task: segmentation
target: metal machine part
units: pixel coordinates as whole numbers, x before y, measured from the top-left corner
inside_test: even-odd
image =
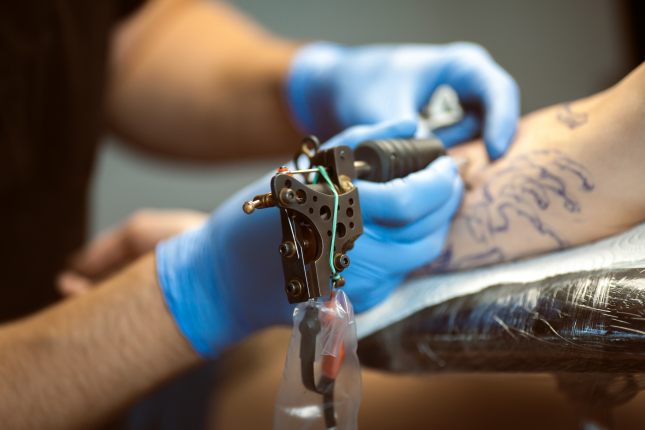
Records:
[[[392,140],[373,140],[362,143],[353,152],[347,145],[320,150],[317,138],[310,136],[303,140],[300,150],[294,158],[295,169],[281,167],[271,181],[271,193],[256,196],[243,204],[244,213],[251,214],[257,209],[276,207],[280,210],[283,238],[278,247],[285,277],[285,289],[289,303],[297,303],[320,297],[329,297],[332,287],[344,286],[344,279],[338,276],[332,280],[334,274],[342,272],[351,264],[347,254],[363,231],[363,226],[358,192],[352,181],[357,178],[378,182],[384,182],[407,175],[423,168],[446,152],[438,139]],[[327,182],[314,180],[320,168],[324,169],[333,185],[333,189]],[[309,160],[309,166],[301,168],[298,161],[303,156]]]
[[[289,303],[297,303],[320,297],[328,297],[331,292],[331,285],[342,286],[344,278],[338,278],[332,281],[332,268],[330,264],[330,257],[336,272],[341,272],[350,265],[350,261],[347,252],[362,233],[363,229],[358,192],[352,181],[355,177],[353,153],[349,147],[341,146],[322,151],[316,151],[310,155],[312,166],[322,166],[330,178],[334,188],[323,181],[314,183],[309,177],[309,173],[315,173],[315,169],[290,171],[282,169],[271,179],[271,193],[259,196],[244,204],[244,211],[250,214],[254,209],[277,206],[280,211],[283,238],[278,247],[282,260],[283,270],[285,277],[285,289]]]
[[[290,303],[309,302],[298,328],[300,339],[301,382],[307,390],[321,395],[326,428],[336,428],[336,416],[334,402],[334,390],[336,379],[344,354],[323,357],[323,371],[317,383],[315,378],[316,344],[321,328],[319,305],[314,299],[322,297],[334,299],[333,289],[345,285],[340,273],[351,265],[348,252],[364,231],[358,191],[352,180],[358,178],[382,183],[398,177],[403,177],[426,166],[445,152],[442,143],[435,139],[409,140],[376,140],[364,142],[353,151],[346,145],[321,150],[317,137],[309,136],[302,141],[300,150],[294,157],[295,170],[281,166],[271,180],[271,192],[257,196],[243,204],[243,211],[249,215],[257,209],[277,207],[281,213],[282,240],[277,249],[281,256],[285,283],[285,292]],[[299,161],[304,155],[309,161],[309,166],[301,168]]]

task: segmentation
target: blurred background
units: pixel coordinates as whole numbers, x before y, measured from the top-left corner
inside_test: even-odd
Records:
[[[291,38],[304,40],[328,40],[348,44],[394,42],[443,43],[455,41],[471,41],[484,45],[499,63],[516,78],[522,92],[522,108],[524,113],[558,102],[579,98],[606,88],[628,73],[642,59],[643,11],[640,0],[552,0],[530,1],[501,0],[328,0],[315,2],[298,0],[236,0],[230,2],[276,33]],[[119,221],[140,207],[182,207],[211,210],[226,197],[255,178],[279,164],[280,160],[198,167],[152,160],[119,146],[114,139],[108,137],[101,151],[95,175],[90,229],[92,234]]]

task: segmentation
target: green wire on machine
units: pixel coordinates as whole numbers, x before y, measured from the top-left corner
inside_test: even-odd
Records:
[[[330,188],[334,196],[333,223],[332,229],[331,244],[329,259],[329,261],[333,276],[332,279],[335,281],[339,279],[339,276],[335,268],[333,261],[335,242],[337,221],[337,217],[339,202],[339,198],[338,193],[333,184],[327,173],[325,168],[322,166],[316,166],[320,174],[325,180]],[[317,182],[318,176],[316,176],[312,182],[315,183]]]

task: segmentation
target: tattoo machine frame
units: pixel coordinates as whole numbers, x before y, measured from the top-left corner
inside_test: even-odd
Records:
[[[340,273],[350,265],[348,252],[363,232],[359,193],[352,181],[357,178],[377,182],[383,182],[402,177],[425,167],[445,152],[442,142],[434,138],[409,140],[403,139],[365,141],[354,150],[345,145],[322,149],[317,138],[310,136],[302,140],[300,150],[294,157],[294,169],[280,167],[270,181],[271,192],[257,196],[243,204],[243,211],[250,215],[257,209],[277,207],[281,216],[282,240],[278,248],[282,261],[286,293],[289,303],[306,303],[305,309],[297,326],[300,338],[299,351],[302,385],[308,390],[322,395],[325,424],[327,428],[335,428],[334,395],[335,380],[341,368],[345,354],[343,336],[334,336],[337,344],[331,348],[336,353],[322,354],[321,377],[316,383],[315,370],[317,338],[325,326],[333,325],[333,312],[322,312],[336,305],[334,291],[346,283]],[[339,302],[348,304],[340,308],[343,315],[353,315],[349,302],[344,295]],[[309,166],[301,167],[299,162],[304,156],[309,162]],[[330,299],[323,305],[316,301],[318,297]]]

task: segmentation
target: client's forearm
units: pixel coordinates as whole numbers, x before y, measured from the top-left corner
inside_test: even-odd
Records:
[[[456,270],[501,262],[588,242],[617,233],[645,219],[645,171],[642,166],[645,155],[643,114],[645,109],[645,70],[642,66],[612,89],[589,98],[548,108],[530,115],[523,119],[511,151],[505,158],[489,165],[480,145],[468,145],[454,150],[452,154],[469,160],[463,175],[467,188],[462,207],[456,217],[443,254],[432,266],[432,270]]]

